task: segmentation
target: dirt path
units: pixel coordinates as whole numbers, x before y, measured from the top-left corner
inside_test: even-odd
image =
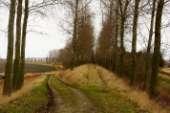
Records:
[[[46,85],[48,92],[48,102],[46,106],[41,106],[43,107],[39,108],[38,112],[37,110],[36,113],[53,113],[54,109],[55,111],[56,104],[55,100],[54,97],[55,99],[54,92],[50,86],[49,84],[49,80],[48,80]]]
[[[89,112],[94,113],[98,113],[97,110],[97,109],[93,104],[89,98],[79,90],[74,88],[70,88],[73,93],[77,98],[77,104],[79,109],[80,107],[81,112],[77,112],[80,113],[91,113]]]
[[[55,108],[52,113],[100,113],[102,112],[98,111],[91,101],[80,91],[79,90],[68,86],[61,82],[57,80],[57,83],[55,79],[55,83],[51,78],[50,83],[50,87],[54,88],[52,89],[54,93],[54,99],[55,103],[56,103],[54,108]]]

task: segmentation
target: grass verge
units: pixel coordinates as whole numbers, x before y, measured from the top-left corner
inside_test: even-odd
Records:
[[[46,86],[47,82],[47,78],[43,83],[38,86],[37,86],[34,88],[27,94],[20,98],[16,99],[16,100],[9,103],[5,105],[0,106],[0,113],[34,113],[40,108],[43,106],[44,106],[48,103],[48,99],[47,95],[48,91]]]
[[[100,90],[102,89],[95,86],[86,86],[88,87],[84,87],[80,88],[82,92],[84,92],[92,101],[103,113],[148,113],[147,111],[141,110],[139,108],[136,104],[122,96],[121,95],[118,90],[117,92],[116,90],[113,92],[114,91],[110,92],[112,91]]]
[[[70,87],[69,87],[65,84],[60,81],[55,77],[51,77],[50,76],[49,81],[50,86],[54,88],[56,92],[57,91],[58,92],[60,97],[62,98],[65,103],[69,103],[71,106],[76,104],[75,101],[76,97],[75,96],[71,90]]]
[[[168,86],[166,87],[170,88],[170,78],[166,78],[162,76],[159,76],[158,79],[159,81],[158,82],[160,86]]]

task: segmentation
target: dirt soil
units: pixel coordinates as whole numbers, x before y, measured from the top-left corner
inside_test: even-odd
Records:
[[[48,113],[101,113],[93,104],[89,98],[83,93],[78,89],[71,87],[62,82],[57,80],[53,81],[54,80],[49,80],[50,82],[49,84],[52,89],[52,90],[54,94],[54,99],[55,105],[51,111],[54,111]]]

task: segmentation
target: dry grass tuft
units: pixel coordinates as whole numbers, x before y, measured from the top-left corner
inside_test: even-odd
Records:
[[[168,73],[170,73],[170,68],[164,68],[160,70]]]
[[[83,65],[72,70],[69,69],[69,70],[57,72],[56,75],[58,77],[63,81],[69,84],[73,85],[77,84],[76,85],[84,86],[82,85],[95,85],[105,89],[114,90],[115,90],[119,91],[122,95],[138,104],[139,105],[141,109],[145,109],[151,112],[152,113],[169,113],[170,108],[166,108],[162,107],[156,102],[155,101],[150,99],[146,92],[130,87],[129,86],[126,81],[120,78],[111,72],[102,67],[95,65],[90,64],[86,65]]]
[[[0,92],[1,90],[0,97],[0,101],[1,99],[0,104],[0,105],[5,104],[14,100],[18,98],[19,97],[23,96],[24,95],[28,92],[35,86],[40,84],[41,82],[42,84],[43,79],[44,81],[46,77],[44,76],[38,76],[40,75],[36,76],[28,75],[25,80],[24,83],[24,84],[21,90],[18,91],[14,93],[9,97],[7,96],[3,96],[2,93],[2,89],[3,85],[1,83],[0,88]],[[4,82],[2,81],[0,81],[0,82]]]

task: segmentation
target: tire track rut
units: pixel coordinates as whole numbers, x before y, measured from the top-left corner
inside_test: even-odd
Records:
[[[53,99],[55,104],[52,104],[56,107],[50,107],[48,108],[53,108],[53,110],[48,110],[53,112],[45,112],[48,113],[101,113],[93,104],[89,98],[79,90],[75,88],[69,86],[63,83],[56,78],[53,80],[54,78],[51,79],[51,76],[49,79],[50,83],[49,84],[49,88],[50,86],[53,93],[54,97]]]

